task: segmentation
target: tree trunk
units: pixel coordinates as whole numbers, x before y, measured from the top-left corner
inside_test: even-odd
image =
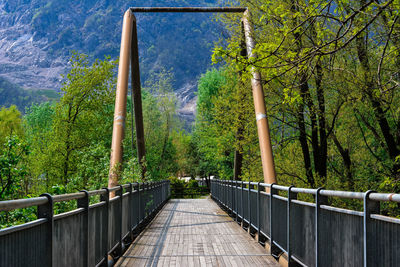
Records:
[[[353,191],[355,190],[354,186],[354,182],[352,168],[352,162],[350,156],[349,150],[344,148],[343,147],[340,143],[335,134],[335,133],[332,132],[331,136],[342,158],[343,163],[345,171],[345,175],[347,182],[347,190]]]
[[[384,148],[387,152],[390,158],[393,162],[392,172],[393,176],[398,177],[400,168],[400,164],[396,163],[395,164],[396,158],[400,153],[399,146],[392,132],[388,121],[386,117],[386,113],[380,101],[375,94],[373,90],[377,88],[377,85],[373,77],[371,68],[369,62],[368,53],[365,41],[366,34],[360,34],[356,40],[356,44],[358,56],[364,76],[365,88],[363,92],[372,105],[373,109],[374,116],[378,124],[385,142],[385,146]]]

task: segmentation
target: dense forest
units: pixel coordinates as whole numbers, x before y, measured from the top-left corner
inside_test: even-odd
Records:
[[[97,58],[102,59],[106,54],[115,60],[119,55],[119,51],[123,13],[130,6],[213,6],[217,5],[218,0],[136,0],[128,1],[116,0],[112,1],[106,0],[16,0],[12,1],[0,0],[0,25],[4,30],[0,32],[0,42],[3,48],[0,52],[0,74],[5,77],[11,82],[26,88],[57,89],[60,79],[59,74],[66,74],[69,69],[68,60],[72,51],[88,54],[90,61]],[[212,14],[203,13],[193,14],[149,14],[137,13],[139,44],[139,50],[141,62],[141,72],[143,80],[147,79],[152,71],[162,67],[172,71],[174,75],[173,85],[180,88],[187,83],[193,84],[198,76],[210,66],[210,51],[214,41],[218,41],[222,28],[212,20]]]
[[[143,102],[146,143],[146,180],[160,180],[179,176],[204,177],[214,176],[223,179],[232,179],[235,152],[241,155],[242,161],[239,179],[257,181],[263,179],[250,80],[250,70],[255,67],[262,73],[265,98],[269,118],[278,183],[295,186],[355,191],[372,190],[394,192],[400,191],[400,96],[399,92],[400,74],[400,4],[399,0],[377,1],[294,1],[242,0],[239,5],[250,7],[255,33],[257,59],[249,59],[244,55],[240,15],[220,15],[216,18],[225,26],[230,35],[226,42],[215,45],[213,59],[219,66],[204,73],[199,80],[196,121],[191,134],[181,130],[182,124],[176,116],[177,102],[174,94],[173,75],[164,67],[152,73],[143,86]],[[107,58],[91,64],[86,55],[76,54],[71,58],[71,70],[61,88],[61,98],[57,101],[32,105],[23,115],[14,105],[0,109],[0,196],[1,200],[33,196],[46,192],[55,194],[102,187],[107,184],[115,93],[115,74],[116,62]],[[129,100],[124,150],[124,163],[121,183],[129,181],[142,181],[136,153],[131,104]],[[7,220],[25,220],[21,212],[7,213]],[[383,213],[393,214],[395,206],[386,206]],[[342,206],[359,204],[344,202]]]

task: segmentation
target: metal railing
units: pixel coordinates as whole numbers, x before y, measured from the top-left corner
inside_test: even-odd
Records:
[[[108,266],[113,264],[124,251],[143,225],[151,219],[169,198],[170,194],[170,186],[169,181],[146,183],[133,183],[92,191],[82,191],[78,193],[51,196],[49,193],[35,198],[4,201],[0,201],[0,211],[8,211],[16,209],[37,206],[37,220],[20,225],[7,228],[0,230],[0,266]],[[54,203],[77,200],[77,209],[60,214],[54,215]],[[89,205],[92,196],[100,196],[100,202]],[[110,192],[115,192],[115,197],[110,199]]]
[[[211,195],[221,206],[225,207],[232,216],[252,233],[258,235],[259,240],[268,240],[272,254],[285,253],[289,261],[289,265],[296,263],[305,266],[400,266],[400,219],[380,215],[380,203],[385,201],[400,202],[400,194],[386,194],[369,191],[365,192],[350,192],[319,189],[310,189],[282,186],[274,184],[270,184],[236,181],[211,180]],[[363,212],[339,208],[328,205],[328,197],[352,199],[363,201]],[[313,202],[308,202],[296,200],[299,193],[312,195]]]

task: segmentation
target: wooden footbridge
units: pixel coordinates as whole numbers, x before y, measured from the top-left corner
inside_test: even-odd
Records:
[[[170,199],[170,181],[118,185],[118,181],[122,159],[122,142],[124,137],[129,71],[131,66],[132,92],[134,107],[138,157],[142,164],[145,155],[138,54],[135,12],[245,12],[242,20],[244,52],[248,57],[257,57],[253,52],[254,44],[248,10],[244,8],[131,8],[125,13],[121,44],[109,180],[108,188],[62,195],[44,194],[36,198],[0,201],[0,212],[31,207],[37,208],[37,220],[0,230],[0,267],[31,266],[240,266],[400,266],[400,219],[381,215],[380,207],[383,202],[400,202],[400,194],[386,194],[371,192],[349,192],[289,187],[277,185],[260,73],[252,68],[252,85],[264,178],[264,183],[211,180],[211,195],[204,199]],[[341,209],[331,205],[333,198],[358,200],[363,204],[363,211]],[[76,202],[76,209],[60,214],[54,214],[54,205],[59,202]],[[141,168],[145,174],[145,163]]]
[[[261,246],[237,225],[235,221],[219,208],[217,204],[209,198],[205,199],[174,199],[168,202],[141,235],[134,241],[132,245],[116,264],[116,266],[229,266],[279,266],[275,259]]]

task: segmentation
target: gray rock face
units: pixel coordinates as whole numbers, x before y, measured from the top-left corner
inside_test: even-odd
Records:
[[[57,90],[60,86],[62,81],[61,74],[65,74],[69,68],[69,59],[73,50],[83,53],[88,54],[91,59],[99,58],[103,59],[106,54],[115,59],[119,54],[121,24],[124,11],[130,6],[187,6],[214,5],[218,0],[187,1],[169,0],[150,0],[145,2],[141,0],[127,2],[122,0],[13,0],[0,0],[0,76],[24,88]],[[211,23],[212,14],[137,14],[142,79],[145,80],[151,71],[157,71],[161,65],[175,74],[174,88],[181,88],[175,91],[181,101],[181,113],[193,116],[195,104],[196,79],[209,67],[212,44],[218,37],[218,26]]]
[[[35,39],[35,33],[30,24],[30,12],[27,5],[22,5],[21,10],[17,10],[13,12],[9,9],[7,1],[0,0],[0,75],[6,78],[11,82],[25,88],[55,89],[59,87],[61,79],[60,74],[67,70],[68,61],[61,57],[52,57],[45,48],[48,40],[45,38]]]

